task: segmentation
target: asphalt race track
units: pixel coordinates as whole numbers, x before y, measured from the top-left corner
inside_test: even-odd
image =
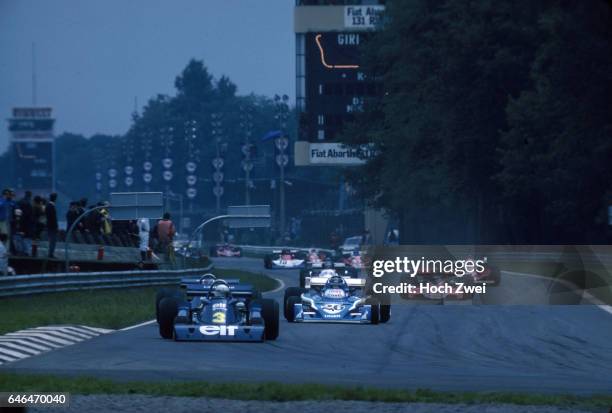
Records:
[[[197,379],[213,381],[277,381],[299,383],[303,382],[445,390],[548,392],[563,393],[612,393],[612,315],[593,305],[571,306],[521,305],[420,305],[405,304],[393,306],[391,322],[379,325],[289,324],[282,318],[279,340],[273,342],[259,343],[181,343],[160,339],[156,323],[100,336],[84,342],[2,366],[4,371],[70,374],[133,380],[168,380]],[[261,258],[219,259],[214,260],[219,268],[238,268],[267,273],[289,285],[297,285],[298,271],[265,270]],[[503,296],[506,289],[521,288],[531,293],[540,287],[532,280],[506,276],[495,295]],[[271,295],[282,303],[282,290]]]

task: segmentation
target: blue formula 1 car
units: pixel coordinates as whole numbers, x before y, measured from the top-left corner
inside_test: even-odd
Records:
[[[276,301],[268,299],[261,299],[259,293],[255,291],[251,285],[207,277],[196,283],[183,283],[184,293],[163,295],[158,305],[159,334],[164,338],[179,341],[254,341],[275,340],[279,333],[279,307]]]
[[[390,317],[390,305],[381,305],[376,299],[365,294],[365,280],[335,275],[330,277],[306,277],[306,288],[291,287],[285,291],[284,308],[287,321],[292,322],[335,322],[376,324],[388,321]]]

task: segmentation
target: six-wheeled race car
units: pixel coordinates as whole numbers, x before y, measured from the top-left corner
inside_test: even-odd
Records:
[[[210,257],[242,257],[242,248],[230,244],[224,243],[226,244],[218,244],[211,246],[210,251]]]
[[[306,261],[306,253],[303,252],[296,249],[282,249],[280,250],[275,250],[270,254],[266,254],[264,258],[264,267],[268,269],[291,269],[304,268]]]
[[[387,322],[390,318],[390,305],[381,305],[377,299],[365,294],[365,280],[356,278],[344,277],[337,275],[333,275],[329,277],[307,277],[305,288],[291,287],[285,291],[284,304],[285,319],[290,322],[334,322],[378,324],[380,322]]]
[[[269,299],[262,299],[260,293],[248,284],[241,284],[238,279],[228,280],[217,279],[213,274],[206,274],[200,278],[181,279],[181,291],[161,290],[156,299],[157,318],[161,337],[178,341],[254,341],[275,340],[279,333],[279,306],[276,301]]]

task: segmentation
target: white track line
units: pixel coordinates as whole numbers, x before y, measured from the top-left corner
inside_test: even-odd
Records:
[[[117,331],[126,331],[154,323],[158,320],[154,319],[149,321],[148,321],[134,325],[123,328]]]
[[[584,293],[584,298],[588,301],[602,310],[612,315],[612,306],[606,304],[602,301],[595,297],[586,290]],[[547,280],[549,281],[553,280],[552,278],[539,275],[535,274],[516,272],[510,271],[501,271],[511,275],[530,277]],[[570,283],[564,280],[557,280],[557,282],[566,283],[571,285]]]
[[[284,289],[285,287],[285,283],[281,280],[277,278],[272,278],[275,279],[280,285],[276,289],[269,291],[266,292],[266,294],[271,293],[275,293]]]
[[[13,332],[0,336],[0,365],[14,361],[38,355],[51,350],[68,346],[84,341],[109,332],[114,330],[90,328],[85,326],[71,325],[64,325],[62,326],[47,326],[35,327],[24,330]]]

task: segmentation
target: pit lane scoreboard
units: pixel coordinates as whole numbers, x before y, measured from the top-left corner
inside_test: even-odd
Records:
[[[365,44],[380,23],[384,8],[383,1],[354,1],[358,4],[331,2],[326,5],[319,2],[314,3],[306,1],[298,2],[295,13],[296,51],[296,105],[300,115],[298,130],[298,141],[316,144],[329,144],[336,142],[345,124],[353,119],[355,115],[364,110],[364,103],[368,97],[380,95],[382,88],[381,84],[367,73],[363,65]],[[316,163],[310,151],[304,164]],[[296,153],[296,166],[299,158],[304,158]]]
[[[12,109],[12,117],[8,119],[10,138],[10,174],[12,185],[18,190],[31,190],[35,193],[39,193],[47,195],[54,190],[54,139],[53,130],[55,120],[52,116],[52,109],[48,107],[17,107]]]

